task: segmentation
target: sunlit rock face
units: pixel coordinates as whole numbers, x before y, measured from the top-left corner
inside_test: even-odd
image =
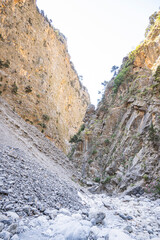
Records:
[[[110,193],[124,191],[137,194],[141,193],[145,190],[156,194],[160,194],[160,158],[159,154],[160,150],[160,12],[147,37],[144,42],[139,45],[134,51],[124,58],[122,65],[117,75],[107,84],[104,95],[96,111],[87,111],[85,119],[85,128],[78,136],[72,150],[70,156],[78,169],[79,167],[79,179],[91,186],[90,179],[97,183],[100,188],[94,187],[98,190],[105,190]]]
[[[0,92],[2,97],[5,98],[15,111],[27,121],[40,129],[48,138],[52,140],[62,149],[66,152],[68,151],[68,141],[78,130],[82,123],[82,120],[89,102],[89,96],[87,91],[80,82],[77,74],[71,61],[67,50],[66,39],[59,31],[53,28],[48,20],[39,13],[34,0],[2,0],[0,3],[0,79]]]

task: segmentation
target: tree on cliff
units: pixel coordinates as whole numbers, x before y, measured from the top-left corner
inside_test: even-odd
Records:
[[[112,65],[111,72],[114,72],[114,75],[112,76],[116,76],[117,74],[117,70],[119,67],[115,65],[113,67]]]

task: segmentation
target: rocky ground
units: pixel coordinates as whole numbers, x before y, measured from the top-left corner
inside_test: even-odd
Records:
[[[46,240],[50,239],[55,240],[130,240],[146,240],[150,239],[155,240],[160,240],[160,199],[156,200],[149,198],[145,195],[135,197],[127,195],[116,197],[110,197],[100,193],[100,195],[88,193],[88,191],[71,180],[72,175],[75,171],[69,161],[62,152],[61,152],[34,127],[26,123],[12,111],[6,103],[1,98],[0,103],[0,200],[0,240]]]

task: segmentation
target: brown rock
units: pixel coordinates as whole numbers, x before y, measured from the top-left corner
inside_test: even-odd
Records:
[[[81,124],[89,102],[89,96],[86,88],[82,86],[72,63],[71,63],[66,44],[66,37],[57,30],[52,27],[48,19],[42,16],[36,7],[35,0],[8,0],[0,2],[0,12],[1,16],[0,21],[0,72],[1,86],[0,88],[1,94],[19,115],[23,117],[29,123],[33,124],[41,130],[49,138],[65,151],[68,149],[68,141],[78,130]]]

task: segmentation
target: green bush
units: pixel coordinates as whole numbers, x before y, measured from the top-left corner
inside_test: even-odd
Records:
[[[90,164],[94,161],[91,159],[89,161],[88,159],[88,164]]]
[[[92,155],[94,155],[98,152],[97,151],[95,148],[92,152]]]
[[[77,135],[73,135],[75,136],[71,137],[70,141],[68,142],[73,143],[79,142],[78,141],[78,136]]]
[[[146,38],[148,34],[155,22],[158,15],[157,12],[154,12],[149,18],[149,24],[145,31],[145,36]]]
[[[103,182],[101,183],[105,184],[110,182],[113,177],[114,176],[107,176]]]
[[[38,126],[39,124],[42,128],[46,128],[46,124],[44,123],[38,123]]]
[[[76,134],[72,137],[71,138],[69,142],[72,143],[76,143],[82,141],[80,137],[80,133],[85,129],[85,124],[82,124],[77,134]]]
[[[149,129],[149,140],[153,142],[155,142],[156,141],[158,136],[156,134],[157,132],[152,122]]]
[[[44,121],[49,121],[50,119],[50,118],[47,114],[43,114],[42,117]]]
[[[115,78],[114,81],[113,92],[116,93],[118,92],[119,87],[124,81],[125,80],[126,80],[128,76],[128,72],[129,73],[131,69],[130,66],[129,66],[122,68],[122,69],[119,73]]]
[[[104,140],[106,141],[104,141],[107,146],[108,144],[109,146],[110,142],[108,138],[106,139]]]
[[[98,183],[100,182],[100,177],[97,177],[93,180]]]
[[[149,178],[147,174],[144,174],[143,177],[143,179],[147,182]]]
[[[158,179],[157,180],[155,186],[155,192],[158,194],[160,194],[160,178]]]
[[[154,73],[155,81],[160,82],[160,66],[158,66],[155,74]]]
[[[1,60],[0,61],[0,68],[9,68],[10,64],[9,60],[8,60],[5,62]]]
[[[32,92],[32,87],[28,85],[29,86],[25,87],[25,92],[28,93]]]
[[[12,88],[11,91],[13,94],[17,94],[18,88],[15,82],[12,84]]]
[[[85,126],[85,124],[82,124],[78,132],[78,136],[83,130],[84,132]]]

